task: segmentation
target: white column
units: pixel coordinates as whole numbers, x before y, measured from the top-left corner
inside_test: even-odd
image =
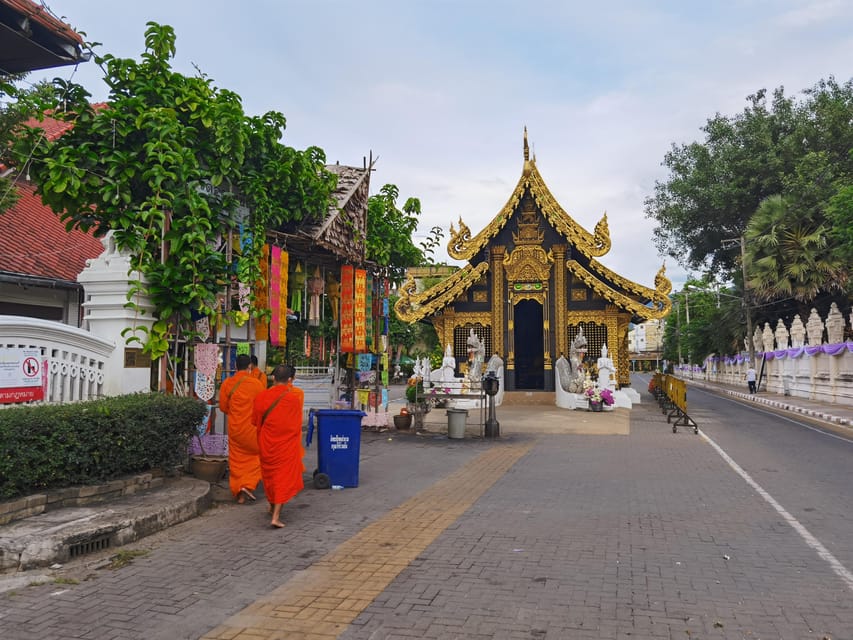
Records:
[[[154,322],[152,315],[153,307],[148,299],[141,296],[133,300],[140,306],[139,310],[126,307],[128,300],[127,296],[131,286],[130,281],[142,278],[140,273],[130,274],[130,260],[129,253],[117,250],[111,231],[102,240],[105,250],[98,258],[87,260],[87,265],[76,280],[84,286],[85,294],[83,328],[101,338],[112,341],[117,346],[105,365],[103,394],[110,396],[150,390],[151,366],[140,366],[142,343],[134,342],[128,345],[126,340],[133,335],[139,335],[144,341],[145,333],[121,335],[128,328],[146,327],[150,329]]]

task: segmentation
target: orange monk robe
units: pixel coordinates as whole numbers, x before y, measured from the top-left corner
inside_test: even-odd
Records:
[[[253,419],[253,404],[256,396],[264,390],[264,386],[247,371],[243,370],[222,382],[220,389],[220,408],[228,417],[229,477],[230,490],[235,497],[239,496],[241,489],[245,487],[250,491],[256,489],[261,479],[261,472],[256,429]]]
[[[261,382],[265,390],[268,385],[268,377],[266,373],[258,367],[253,367],[250,375],[251,375]]]
[[[304,487],[303,476],[304,466],[303,462],[304,450],[301,442],[304,394],[303,390],[289,383],[285,385],[274,385],[257,396],[254,405],[254,419],[258,427],[258,440],[264,488],[267,499],[272,504],[283,504],[292,498]],[[262,422],[262,418],[269,408],[281,397],[277,403]]]

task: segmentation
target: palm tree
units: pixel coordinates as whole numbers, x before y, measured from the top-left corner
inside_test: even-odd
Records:
[[[766,301],[792,297],[801,302],[809,302],[822,292],[842,289],[847,276],[844,263],[827,250],[827,228],[823,223],[799,215],[782,195],[773,195],[763,200],[749,222],[745,233],[749,280],[749,286],[757,299]]]

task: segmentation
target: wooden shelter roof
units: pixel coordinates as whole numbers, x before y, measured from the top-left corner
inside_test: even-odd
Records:
[[[270,233],[272,240],[280,242],[289,250],[298,252],[310,257],[313,263],[332,265],[343,261],[363,264],[365,255],[365,238],[367,226],[367,203],[369,195],[369,183],[373,165],[372,161],[368,166],[358,167],[337,164],[327,165],[326,169],[337,175],[337,185],[332,195],[332,200],[325,216],[315,222],[289,223]]]

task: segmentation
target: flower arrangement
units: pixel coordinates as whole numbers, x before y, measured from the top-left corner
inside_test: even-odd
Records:
[[[613,405],[614,399],[612,392],[609,388],[600,388],[596,385],[585,386],[584,390],[584,394],[591,403],[602,403],[607,406]]]

